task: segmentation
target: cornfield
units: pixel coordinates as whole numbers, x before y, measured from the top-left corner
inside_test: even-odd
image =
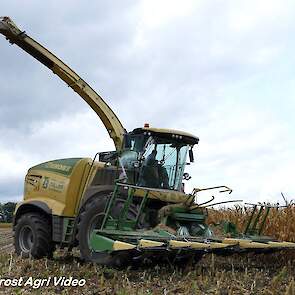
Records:
[[[263,234],[271,236],[279,240],[283,240],[288,241],[295,242],[295,205],[290,205],[285,208],[273,208],[271,209],[267,219],[263,230]],[[209,214],[208,223],[217,223],[221,220],[227,220],[232,222],[237,225],[239,231],[243,231],[245,229],[247,221],[252,213],[251,207],[245,207],[237,205],[232,208],[222,208],[218,210],[209,209]]]
[[[61,250],[55,252],[53,259],[30,260],[17,257],[13,252],[11,229],[0,229],[0,281],[4,278],[46,278],[56,276],[83,278],[87,281],[83,288],[79,287],[56,287],[52,285],[38,289],[30,287],[0,287],[0,294],[123,294],[146,294],[225,294],[272,294],[295,295],[295,251],[287,250],[270,254],[237,254],[230,256],[205,255],[197,264],[188,264],[179,269],[171,264],[146,266],[142,266],[136,269],[130,268],[119,270],[86,263],[80,260],[79,253],[75,251],[70,255]],[[282,240],[287,240],[295,242],[295,205],[286,208],[272,209],[266,224],[264,233]],[[217,223],[220,219],[229,220],[237,224],[239,231],[243,229],[250,214],[250,209],[239,206],[231,208],[225,208],[217,210],[209,209],[209,223]]]

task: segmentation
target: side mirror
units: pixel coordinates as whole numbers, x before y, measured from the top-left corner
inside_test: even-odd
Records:
[[[112,162],[112,160],[115,160],[119,155],[117,151],[112,151],[108,152],[103,152],[99,153],[99,161],[102,162]]]
[[[194,161],[194,156],[192,148],[189,150],[189,158],[191,163],[195,162]]]

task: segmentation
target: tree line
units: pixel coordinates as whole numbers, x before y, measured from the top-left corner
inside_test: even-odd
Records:
[[[16,204],[17,203],[12,202],[8,202],[6,203],[0,203],[0,222],[11,223],[13,218],[13,214]]]

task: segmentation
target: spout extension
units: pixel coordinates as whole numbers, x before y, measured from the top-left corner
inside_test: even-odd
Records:
[[[48,68],[62,80],[80,96],[96,113],[103,123],[110,136],[114,142],[117,151],[121,151],[122,147],[124,135],[126,131],[117,117],[108,104],[103,100],[101,96],[97,93],[77,74],[61,60],[47,49],[25,33],[25,31],[21,31],[9,17],[3,16],[5,17],[0,17],[0,33],[4,35],[11,44],[15,44]]]
[[[8,41],[9,40],[13,45],[13,42],[14,44],[16,39],[21,38],[19,37],[25,33],[25,32],[20,30],[12,20],[8,17],[4,16],[5,17],[0,17],[0,33],[4,35]]]

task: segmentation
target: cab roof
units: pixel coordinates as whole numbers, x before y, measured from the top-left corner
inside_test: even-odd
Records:
[[[177,130],[170,129],[156,128],[147,127],[143,127],[141,128],[137,128],[135,129],[130,133],[135,134],[140,134],[145,132],[149,132],[152,134],[164,135],[169,136],[171,135],[172,138],[179,139],[183,139],[183,141],[193,144],[197,144],[199,142],[199,138],[189,133]],[[178,138],[176,137],[181,136],[181,138]]]

